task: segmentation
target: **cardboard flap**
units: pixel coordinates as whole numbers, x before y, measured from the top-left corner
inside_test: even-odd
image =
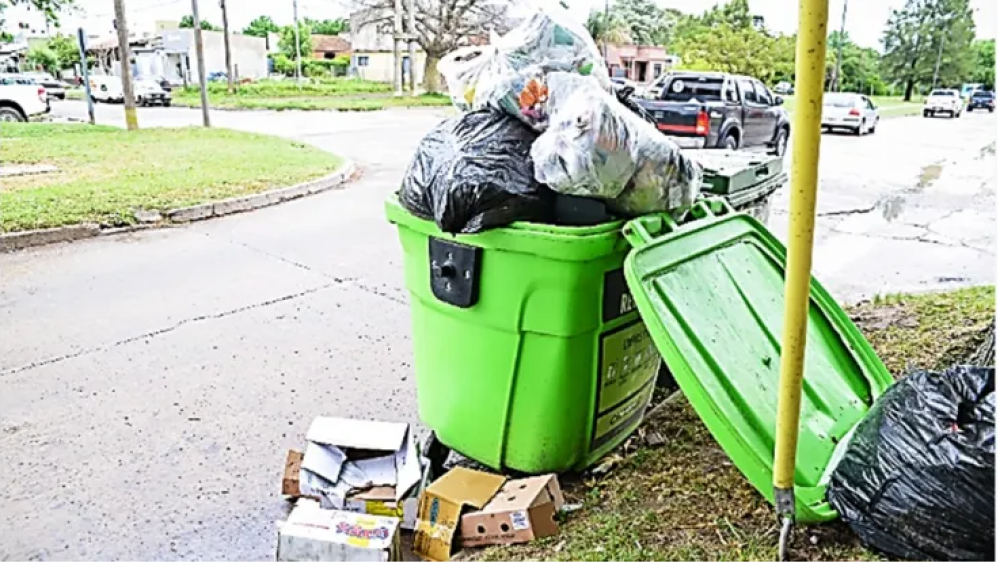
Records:
[[[457,467],[452,469],[442,477],[430,485],[425,491],[458,505],[468,505],[478,509],[482,509],[501,488],[506,480],[503,476],[491,474],[461,467]]]
[[[367,450],[389,451],[394,452],[400,449],[406,437],[408,427],[407,423],[397,423],[329,417],[317,417],[311,424],[306,436],[308,441],[323,444],[338,446],[342,448],[351,448]]]
[[[307,448],[301,464],[301,468],[305,469],[333,483],[337,482],[340,478],[343,466],[347,456],[338,447],[314,443],[310,443]]]
[[[540,476],[507,481],[500,490],[481,511],[485,513],[505,512],[517,510],[523,510],[549,503],[553,505],[553,510],[558,511],[562,506],[564,501],[555,475]]]
[[[420,482],[423,475],[423,471],[419,457],[413,431],[410,429],[405,435],[403,449],[396,452],[396,500],[400,501]]]
[[[383,486],[377,486],[366,490],[353,493],[348,496],[349,499],[367,501],[395,501],[395,490],[393,487]]]

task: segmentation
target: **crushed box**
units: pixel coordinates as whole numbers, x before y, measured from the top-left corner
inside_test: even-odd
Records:
[[[479,509],[485,506],[502,487],[506,479],[502,476],[477,471],[457,466],[422,491],[417,512],[417,525],[414,540],[414,552],[423,558],[434,561],[446,561],[450,559],[463,511],[469,509]]]
[[[278,523],[279,534],[276,561],[401,561],[399,529],[399,520],[395,518],[374,516],[320,508],[319,502],[309,499],[299,499],[286,521]]]
[[[299,482],[299,476],[303,457],[303,453],[299,451],[290,449],[287,454],[282,482],[282,495],[297,497],[301,496]]]
[[[401,521],[400,527],[405,530],[416,530],[417,498],[412,496],[399,501],[395,501],[395,492],[393,488],[383,486],[349,494],[345,502],[343,510],[351,512],[362,513],[379,516],[398,517]]]
[[[460,546],[465,547],[474,547],[487,545],[523,543],[558,533],[559,527],[555,517],[565,502],[555,474],[547,475],[507,481],[491,500],[481,509],[464,514],[461,518],[460,529]]]

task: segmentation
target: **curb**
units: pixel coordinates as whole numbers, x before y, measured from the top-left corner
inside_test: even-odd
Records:
[[[344,163],[334,172],[318,179],[286,187],[255,194],[170,210],[163,213],[164,221],[154,224],[142,223],[121,227],[102,228],[100,225],[91,223],[44,229],[24,231],[0,234],[0,254],[38,246],[62,242],[70,242],[93,237],[139,231],[171,223],[184,223],[225,216],[270,206],[294,199],[330,190],[342,185],[352,178],[356,171],[353,161],[346,159]]]

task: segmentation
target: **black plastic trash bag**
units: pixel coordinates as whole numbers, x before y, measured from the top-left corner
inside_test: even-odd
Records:
[[[834,471],[827,492],[828,501],[868,547],[900,557],[921,560],[995,560],[995,391],[995,368],[956,366],[942,373],[917,372],[896,383],[881,397],[859,425]]]
[[[535,180],[530,148],[538,134],[517,119],[498,110],[488,109],[466,113],[441,123],[421,140],[415,155],[404,176],[399,196],[403,207],[418,217],[435,221],[442,231],[450,233],[472,233],[522,220],[546,221],[551,217],[554,194]]]

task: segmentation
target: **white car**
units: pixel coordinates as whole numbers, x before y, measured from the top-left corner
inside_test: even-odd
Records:
[[[149,79],[136,80],[134,86],[135,100],[137,105],[144,106],[159,104],[167,107],[171,105],[171,93],[163,89],[157,81]]]
[[[836,129],[847,129],[859,136],[868,133],[875,133],[880,117],[878,109],[868,96],[856,93],[825,93],[823,99],[823,107],[821,124],[823,129],[829,130]]]
[[[96,102],[105,102],[109,103],[116,102],[124,102],[124,97],[123,86],[120,78],[115,76],[91,76],[89,81],[92,99]]]
[[[794,89],[792,84],[786,81],[782,81],[775,85],[774,90],[773,88],[774,93],[781,95],[790,95],[794,93]]]
[[[44,87],[37,84],[20,83],[12,79],[0,78],[0,122],[21,122],[37,116],[43,115],[49,111],[48,95]]]
[[[932,91],[926,100],[924,105],[923,112],[923,117],[931,117],[941,113],[946,113],[949,117],[956,118],[961,116],[965,103],[958,90],[948,89],[937,89]]]

